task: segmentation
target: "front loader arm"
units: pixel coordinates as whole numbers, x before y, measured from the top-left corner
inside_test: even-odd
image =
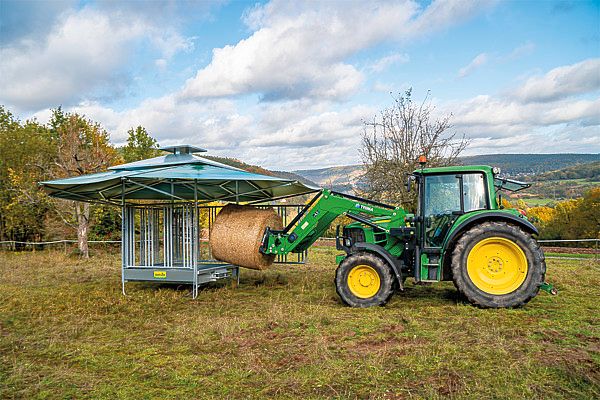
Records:
[[[339,215],[346,215],[358,221],[368,225],[373,224],[365,215],[372,217],[390,217],[390,226],[402,226],[404,222],[405,211],[400,208],[324,189],[313,198],[295,219],[282,231],[273,231],[267,228],[261,246],[261,252],[265,254],[287,254],[293,252],[297,253],[305,250],[313,244],[328,228]],[[387,233],[387,228],[377,226]]]

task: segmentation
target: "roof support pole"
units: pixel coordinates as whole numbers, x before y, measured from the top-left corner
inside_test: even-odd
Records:
[[[127,240],[128,234],[126,214],[125,195],[125,181],[123,178],[121,181],[121,210],[122,224],[121,243],[122,265],[122,272],[121,276],[122,290],[123,295],[126,295],[124,274],[125,274],[126,261],[128,257],[127,253],[128,251]]]
[[[197,267],[198,269],[199,248],[200,242],[198,224],[199,217],[198,212],[199,211],[198,206],[197,179],[194,179],[194,200],[192,214],[193,233],[192,236],[192,261],[194,273],[193,278],[193,287],[192,296],[195,300],[198,294],[198,274]]]

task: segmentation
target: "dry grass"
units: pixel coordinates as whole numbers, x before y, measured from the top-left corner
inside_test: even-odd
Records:
[[[59,252],[25,253],[0,253],[0,398],[305,398],[379,398],[383,399],[426,398],[542,398],[587,399],[600,397],[600,319],[597,301],[600,297],[600,267],[584,260],[550,260],[548,276],[562,290],[558,297],[541,294],[521,310],[482,310],[463,303],[450,283],[427,286],[410,286],[385,308],[353,309],[342,306],[333,288],[334,248],[313,248],[307,266],[278,266],[266,272],[243,270],[240,287],[222,283],[203,288],[197,300],[191,300],[188,287],[129,284],[129,297],[120,295],[119,255],[100,254],[88,261],[71,258]]]

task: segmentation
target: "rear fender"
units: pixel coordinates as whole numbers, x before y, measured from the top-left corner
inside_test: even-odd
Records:
[[[450,260],[454,246],[460,236],[466,231],[472,227],[481,223],[491,221],[501,221],[517,225],[530,234],[538,235],[539,233],[536,227],[524,217],[520,215],[519,216],[506,212],[496,211],[492,212],[478,213],[466,218],[457,224],[445,241],[443,247],[444,250],[442,258],[442,279],[447,280],[451,279],[451,264]]]

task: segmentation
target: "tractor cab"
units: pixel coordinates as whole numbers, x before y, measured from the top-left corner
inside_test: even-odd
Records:
[[[443,251],[446,241],[459,219],[464,220],[465,216],[479,212],[498,209],[494,186],[494,173],[493,168],[486,166],[452,167],[424,168],[414,172],[412,176],[417,183],[418,193],[418,200],[416,214],[417,239],[419,243],[416,264],[421,264],[416,269],[415,279],[425,281],[438,281],[443,279]]]

